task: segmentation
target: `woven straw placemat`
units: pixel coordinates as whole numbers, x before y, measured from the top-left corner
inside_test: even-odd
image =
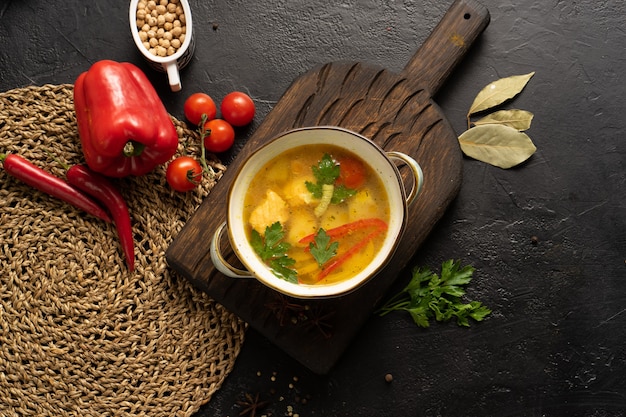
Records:
[[[164,256],[168,245],[216,182],[206,179],[198,190],[183,194],[173,192],[166,184],[164,167],[145,176],[116,180],[131,212],[136,251],[136,271],[128,273],[114,226],[77,210],[72,206],[37,191],[0,171],[0,416],[190,416],[209,400],[231,370],[244,339],[245,324],[169,268]],[[0,93],[0,153],[17,153],[58,176],[64,176],[63,164],[72,164],[83,162],[74,116],[71,85],[45,85],[22,88]],[[179,121],[173,118],[181,141],[179,152],[199,153],[199,137]],[[219,178],[226,168],[214,159],[209,161]]]

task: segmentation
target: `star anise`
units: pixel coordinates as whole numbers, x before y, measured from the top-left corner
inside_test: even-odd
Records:
[[[307,315],[306,328],[309,329],[317,329],[326,340],[332,337],[333,323],[332,325],[331,319],[335,316],[335,311],[325,311],[321,306],[317,306],[310,309]]]
[[[305,306],[293,302],[287,297],[281,294],[277,294],[275,300],[266,304],[266,307],[269,308],[278,320],[281,327],[285,325],[286,322],[294,317],[298,317],[305,308]]]
[[[257,416],[257,412],[259,412],[267,406],[270,403],[266,401],[261,401],[259,392],[253,397],[250,393],[245,393],[245,399],[236,402],[243,408],[239,415],[240,416],[254,417]]]

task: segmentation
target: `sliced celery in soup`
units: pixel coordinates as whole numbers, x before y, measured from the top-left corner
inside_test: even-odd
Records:
[[[255,175],[245,196],[244,215],[249,240],[254,233],[256,240],[273,236],[267,234],[275,223],[280,223],[283,232],[280,242],[266,242],[266,244],[280,244],[289,259],[289,268],[294,269],[299,284],[327,284],[349,279],[363,270],[379,250],[386,235],[390,211],[387,193],[379,176],[367,163],[354,154],[338,146],[320,144],[295,147],[282,153],[269,162]],[[276,275],[284,278],[284,271],[274,271]]]

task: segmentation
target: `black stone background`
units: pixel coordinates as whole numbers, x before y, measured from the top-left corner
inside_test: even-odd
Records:
[[[438,94],[437,100],[458,134],[466,128],[465,115],[479,89],[501,77],[537,71],[524,92],[505,108],[522,108],[536,114],[529,134],[539,150],[522,166],[507,171],[465,158],[463,183],[458,196],[411,263],[437,269],[444,260],[454,258],[477,268],[467,296],[483,302],[494,310],[487,320],[468,329],[451,324],[434,324],[428,329],[417,328],[407,315],[372,316],[329,375],[314,375],[251,329],[232,373],[197,417],[240,415],[245,392],[270,402],[260,415],[341,416],[626,416],[626,209],[625,138],[626,3],[621,0],[482,0],[491,13],[491,24]],[[448,9],[452,1],[350,0],[207,1],[191,0],[197,49],[191,63],[182,73],[183,91],[170,93],[164,76],[148,68],[131,40],[128,21],[128,2],[108,0],[95,1],[0,0],[0,90],[33,85],[69,83],[100,58],[134,62],[147,72],[171,114],[183,120],[183,100],[193,92],[204,91],[218,99],[233,90],[247,91],[256,101],[258,112],[253,126],[239,131],[238,143],[242,144],[297,76],[322,63],[339,60],[360,61],[399,72]],[[397,290],[411,275],[407,270],[398,280]],[[238,147],[222,157],[227,164],[236,154]]]

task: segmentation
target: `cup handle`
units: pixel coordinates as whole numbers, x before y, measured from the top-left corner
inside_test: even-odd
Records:
[[[406,154],[399,152],[395,151],[387,152],[387,156],[392,160],[398,160],[404,162],[409,168],[414,180],[412,188],[406,198],[407,207],[411,205],[419,194],[423,186],[423,173],[421,168],[419,164],[411,157]]]
[[[215,232],[210,246],[210,253],[211,259],[216,269],[225,275],[234,278],[254,278],[248,271],[237,268],[228,263],[223,256],[221,252],[220,245],[221,239],[223,232],[226,228],[226,222],[223,222]]]
[[[171,90],[174,92],[180,91],[182,87],[181,84],[180,77],[178,69],[178,65],[176,61],[168,62],[164,64],[165,68],[168,78]]]

